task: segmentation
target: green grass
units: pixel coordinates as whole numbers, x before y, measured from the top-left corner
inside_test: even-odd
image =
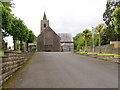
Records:
[[[88,52],[78,52],[82,54],[86,53]]]
[[[0,55],[4,55],[4,51],[0,51]]]
[[[77,52],[75,53],[82,54],[86,53],[89,54],[95,54],[103,56],[108,56],[113,55],[115,59],[116,58],[120,58],[120,54],[114,54],[106,53],[102,53],[90,52]]]
[[[97,54],[99,53],[91,52],[86,53],[89,54]]]
[[[17,53],[23,53],[20,51],[11,51]]]
[[[120,58],[120,55],[114,55],[114,58]]]
[[[102,56],[106,55],[105,56],[111,55],[115,55],[116,54],[112,54],[104,53],[99,53],[96,55],[104,55]]]

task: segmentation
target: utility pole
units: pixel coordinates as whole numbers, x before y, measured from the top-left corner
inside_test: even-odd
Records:
[[[95,48],[94,41],[94,27],[92,27],[92,38],[93,48],[93,52],[95,52]]]

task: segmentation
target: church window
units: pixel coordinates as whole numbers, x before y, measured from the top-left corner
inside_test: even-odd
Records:
[[[44,24],[44,27],[46,27],[46,24]]]

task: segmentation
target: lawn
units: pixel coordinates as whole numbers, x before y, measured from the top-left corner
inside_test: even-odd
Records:
[[[4,51],[0,51],[0,55],[4,55]]]
[[[11,51],[17,53],[23,53],[20,51]]]

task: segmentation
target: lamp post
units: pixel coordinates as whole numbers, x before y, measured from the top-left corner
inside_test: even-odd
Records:
[[[93,47],[95,47],[94,42],[94,27],[92,27],[92,38],[93,48],[93,52],[95,52],[95,48]]]

